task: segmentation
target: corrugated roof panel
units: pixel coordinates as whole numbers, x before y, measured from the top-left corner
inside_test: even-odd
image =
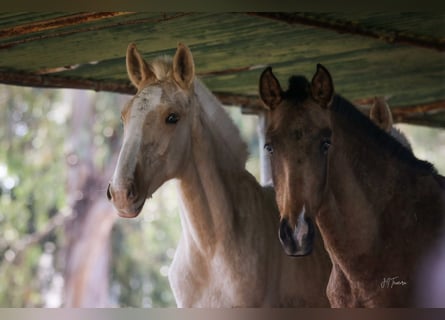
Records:
[[[434,13],[270,13],[137,13],[116,12],[106,13],[0,13],[0,81],[11,83],[24,82],[49,86],[77,86],[98,89],[129,91],[129,85],[125,68],[125,54],[127,45],[134,41],[145,58],[149,60],[159,55],[174,53],[178,42],[183,42],[191,48],[195,59],[196,70],[212,91],[230,94],[257,97],[258,78],[265,65],[271,65],[284,87],[289,76],[295,74],[303,74],[309,78],[313,75],[316,63],[322,63],[332,72],[337,91],[350,99],[366,100],[377,95],[389,96],[391,106],[411,106],[415,104],[436,103],[442,101],[445,109],[445,68],[444,43],[445,15]],[[417,119],[427,118],[420,112]],[[392,34],[401,37],[392,39]]]

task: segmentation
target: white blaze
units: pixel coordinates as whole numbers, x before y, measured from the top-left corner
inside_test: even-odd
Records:
[[[299,214],[298,219],[297,226],[294,231],[294,233],[297,239],[303,239],[303,237],[307,235],[309,231],[309,228],[307,223],[305,220],[305,210],[303,206],[303,209],[301,213]]]
[[[143,136],[143,129],[145,120],[148,113],[156,108],[160,103],[162,93],[162,89],[159,87],[149,87],[144,89],[134,98],[129,114],[129,119],[127,120],[123,142],[112,181],[113,186],[125,186],[129,180],[133,180],[133,175],[136,167],[138,156]]]

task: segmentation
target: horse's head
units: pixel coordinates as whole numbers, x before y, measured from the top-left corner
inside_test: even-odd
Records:
[[[326,185],[328,154],[331,143],[331,131],[330,120],[327,108],[332,103],[334,91],[331,78],[327,70],[319,64],[316,72],[310,84],[304,77],[292,77],[289,81],[289,87],[288,91],[283,91],[277,79],[272,72],[271,68],[267,68],[261,75],[259,89],[261,98],[269,111],[265,148],[270,155],[273,179],[276,190],[276,197],[281,216],[281,223],[279,231],[280,240],[287,254],[297,256],[309,254],[312,249],[314,234],[314,225],[313,221],[321,205]]]
[[[126,60],[127,70],[130,80],[138,89],[137,93],[122,110],[122,118],[124,129],[123,143],[112,180],[108,187],[107,194],[108,199],[112,201],[120,216],[125,217],[136,217],[140,212],[146,200],[166,181],[178,176],[191,151],[191,134],[192,114],[190,106],[194,98],[193,90],[194,76],[194,64],[192,54],[186,46],[179,44],[175,55],[172,61],[166,58],[157,60],[150,64],[145,61],[134,44],[130,44],[127,49]]]

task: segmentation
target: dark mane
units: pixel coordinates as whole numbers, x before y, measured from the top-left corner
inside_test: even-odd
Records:
[[[283,93],[282,96],[284,99],[289,100],[295,102],[303,102],[308,97],[309,91],[309,82],[306,77],[297,75],[289,78],[289,81],[288,90]]]
[[[365,115],[361,112],[352,104],[347,100],[338,95],[336,95],[333,100],[332,109],[335,112],[343,116],[349,125],[359,128],[368,132],[370,137],[374,137],[375,141],[383,148],[388,150],[396,157],[402,161],[428,174],[438,175],[438,173],[434,166],[429,162],[417,159],[411,151],[392,136],[377,126]]]

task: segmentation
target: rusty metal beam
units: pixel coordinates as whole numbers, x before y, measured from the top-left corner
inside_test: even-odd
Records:
[[[99,91],[104,91],[116,93],[132,95],[136,93],[136,88],[129,83],[131,82],[107,81],[96,81],[84,79],[68,78],[47,74],[47,75],[24,73],[9,71],[0,71],[0,83],[12,85],[46,88],[66,88],[81,89]],[[256,96],[242,95],[220,92],[216,92],[214,93],[223,104],[230,106],[237,106],[242,107],[245,111],[249,110],[253,113],[263,109],[262,103]]]
[[[407,35],[400,32],[394,31],[370,29],[362,25],[345,20],[335,20],[324,18],[316,14],[300,13],[286,13],[264,12],[250,12],[249,15],[262,17],[279,21],[291,24],[300,24],[332,30],[341,33],[345,33],[369,37],[382,40],[392,44],[399,43],[431,49],[439,51],[445,51],[445,42],[437,39],[426,39],[419,36]]]
[[[103,91],[132,95],[136,93],[136,89],[127,81],[100,81],[62,77],[54,75],[40,75],[8,71],[0,71],[0,83],[22,86],[27,86],[47,88],[67,88]],[[445,112],[445,100],[433,102],[408,106],[392,106],[391,109],[393,116],[394,122],[415,123],[425,125],[421,118],[439,112]],[[223,92],[214,92],[215,95],[224,105],[241,107],[243,112],[247,114],[257,114],[264,111],[264,107],[260,99],[255,95],[246,95]],[[352,103],[359,106],[360,111],[367,113],[368,109],[362,105],[371,105],[375,97],[352,100]],[[441,126],[436,123],[432,126]]]
[[[445,112],[445,100],[441,100],[443,101],[438,101],[430,103],[410,106],[405,106],[401,107],[399,106],[390,108],[393,114],[393,118],[395,122],[403,122],[414,116],[429,114],[429,115],[433,114],[437,112]]]
[[[213,92],[224,105],[231,106],[237,106],[243,108],[243,113],[248,114],[253,113],[257,113],[260,111],[265,110],[262,103],[258,96],[252,95],[246,95],[236,94],[225,92]]]
[[[126,94],[133,94],[137,91],[129,83],[113,81],[98,81],[94,80],[60,77],[52,75],[41,75],[35,74],[4,71],[0,71],[0,83],[22,86],[26,86],[46,88],[68,88],[101,91],[105,91]]]
[[[261,64],[257,65],[251,65],[235,68],[228,68],[220,70],[213,70],[213,71],[197,73],[197,75],[201,78],[209,77],[210,76],[215,76],[226,75],[235,74],[241,72],[250,71],[259,69],[263,69],[267,67],[267,65]]]

